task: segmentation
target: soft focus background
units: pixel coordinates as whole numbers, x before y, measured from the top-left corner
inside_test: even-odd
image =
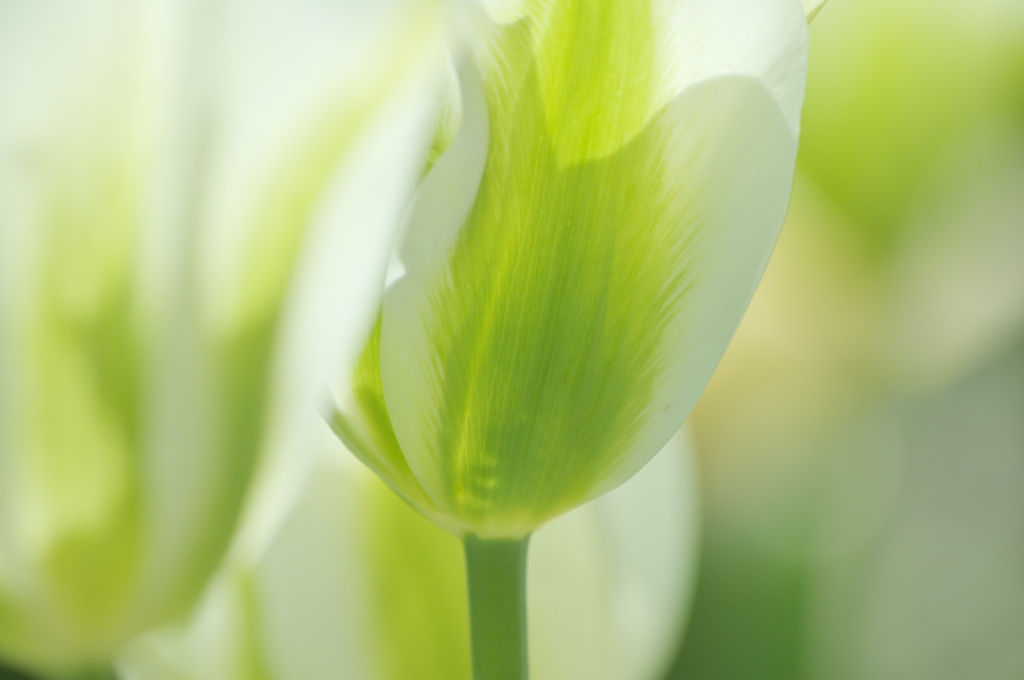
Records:
[[[790,216],[771,264],[732,346],[690,422],[695,432],[705,492],[703,551],[692,619],[670,679],[701,680],[998,680],[1024,677],[1024,2],[1015,0],[831,0],[811,26],[811,69],[797,182]]]

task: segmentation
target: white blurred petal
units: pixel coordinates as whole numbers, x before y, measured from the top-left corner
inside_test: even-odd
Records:
[[[698,509],[697,482],[686,432],[681,430],[648,466],[620,488],[552,522],[531,538],[528,609],[533,676],[540,680],[651,680],[661,677],[681,636],[696,568]]]
[[[324,426],[318,435],[324,454],[273,544],[255,569],[227,573],[213,587],[189,628],[164,630],[143,637],[126,652],[120,665],[130,680],[329,680],[340,677],[404,680],[413,672],[453,680],[469,679],[468,614],[460,543],[408,508],[344,451]],[[606,497],[553,522],[533,538],[529,568],[532,675],[540,680],[575,679],[656,680],[673,653],[686,615],[694,571],[697,530],[697,493],[686,435],[680,433],[645,472]],[[251,572],[249,602],[239,597],[239,577],[245,582]],[[252,660],[259,659],[259,674],[254,674]]]

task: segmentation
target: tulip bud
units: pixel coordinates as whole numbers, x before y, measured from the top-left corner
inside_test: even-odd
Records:
[[[768,260],[786,211],[793,173],[806,70],[806,17],[796,0],[547,0],[491,3],[457,70],[459,128],[422,181],[412,204],[375,330],[350,381],[337,389],[333,427],[349,448],[410,503],[457,535],[519,540],[550,519],[618,486],[647,463],[684,421],[725,350]]]
[[[314,296],[302,286],[316,245],[329,244],[340,259],[373,261],[386,252],[395,203],[420,166],[416,143],[419,113],[392,100],[424,47],[435,10],[426,13],[343,2],[330,9],[317,2],[140,2],[133,0],[31,0],[0,3],[0,657],[12,664],[53,676],[105,666],[126,639],[189,607],[229,545],[265,440],[275,426],[279,392],[305,384],[301,359],[286,342],[295,320],[346,313],[360,282]],[[368,154],[385,164],[372,191],[347,189],[356,182],[344,160]],[[363,208],[339,246],[337,214],[353,214],[353,201]],[[374,127],[381,111],[395,123],[385,135]]]

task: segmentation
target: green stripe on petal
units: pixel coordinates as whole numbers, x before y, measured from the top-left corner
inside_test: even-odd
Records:
[[[327,417],[331,428],[351,452],[395,491],[414,506],[425,510],[430,507],[430,501],[409,468],[395,435],[385,401],[380,373],[380,320],[379,317],[352,376],[352,388],[353,402],[345,412],[336,409]]]
[[[539,81],[549,136],[559,163],[565,165],[602,157],[614,152],[644,129],[655,110],[655,35],[650,4],[645,0],[630,3],[587,0],[569,0],[547,3],[550,9],[542,19],[531,23],[534,78]],[[530,55],[514,54],[514,40],[496,49],[501,61],[531,64]],[[490,77],[503,78],[506,73],[490,73]]]
[[[32,255],[20,322],[26,386],[22,393],[24,455],[14,462],[19,485],[10,491],[20,499],[22,531],[17,538],[46,577],[50,596],[63,603],[64,625],[83,632],[105,628],[133,588],[140,547],[139,451],[141,447],[140,393],[144,378],[138,304],[133,295],[135,251],[141,214],[139,185],[144,174],[145,154],[138,141],[138,103],[127,83],[104,83],[113,91],[109,101],[82,112],[64,131],[68,149],[43,151],[35,168],[40,206],[36,248]]]
[[[459,192],[475,186],[472,163],[445,165],[443,156],[421,188],[401,257],[407,273],[390,288],[384,301],[381,340],[381,381],[394,430],[408,464],[435,507],[463,530],[490,536],[517,536],[627,479],[665,443],[689,411],[717,363],[765,265],[785,212],[797,143],[778,103],[763,84],[750,76],[724,76],[691,87],[651,116],[647,112],[656,102],[655,78],[642,45],[654,41],[653,17],[646,3],[595,3],[585,7],[568,1],[496,30],[479,61],[488,121],[485,165],[472,206],[463,219]],[[633,48],[605,50],[608,31]],[[467,95],[464,123],[472,119],[472,97]],[[592,70],[575,73],[574,61]]]

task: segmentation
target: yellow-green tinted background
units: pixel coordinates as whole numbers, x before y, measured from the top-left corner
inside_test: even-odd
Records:
[[[766,276],[734,341],[692,418],[705,492],[703,549],[694,611],[671,678],[699,680],[998,680],[1024,677],[1024,2],[1018,0],[830,0],[811,26],[811,65],[796,188],[787,224]]]

